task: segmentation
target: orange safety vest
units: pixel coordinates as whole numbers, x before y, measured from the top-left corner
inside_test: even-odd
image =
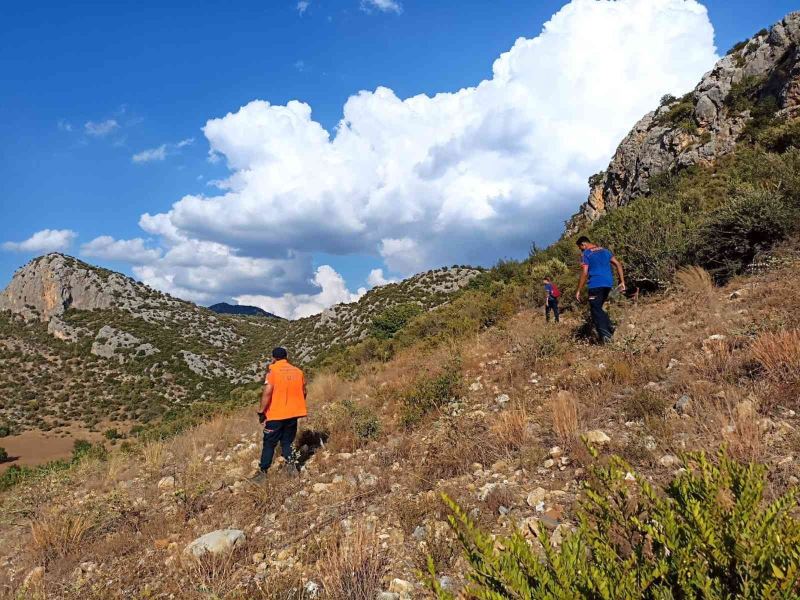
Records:
[[[308,416],[304,391],[305,379],[302,370],[292,365],[285,358],[272,364],[266,378],[266,382],[272,384],[273,388],[271,399],[265,414],[267,420],[280,420]]]

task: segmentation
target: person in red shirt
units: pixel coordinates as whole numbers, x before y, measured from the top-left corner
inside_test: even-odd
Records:
[[[273,459],[275,447],[280,443],[282,454],[291,473],[296,474],[298,467],[293,445],[297,431],[298,419],[307,416],[306,396],[307,392],[306,380],[303,371],[288,362],[288,354],[285,348],[277,347],[272,352],[272,359],[266,376],[261,400],[258,411],[259,422],[264,424],[263,445],[259,467],[260,471],[253,481],[263,481]]]

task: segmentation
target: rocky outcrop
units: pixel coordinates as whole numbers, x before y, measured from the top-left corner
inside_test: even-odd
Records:
[[[106,325],[99,330],[91,347],[91,353],[95,355],[107,358],[116,358],[121,363],[126,362],[128,357],[140,357],[149,356],[160,351],[149,343],[144,343],[138,338],[123,331],[118,330]]]
[[[793,12],[768,30],[764,30],[723,58],[703,78],[694,90],[681,99],[665,98],[660,107],[644,116],[620,144],[607,170],[591,178],[589,197],[567,224],[566,235],[574,234],[598,219],[604,214],[650,192],[652,177],[698,164],[709,164],[731,151],[753,115],[753,108],[759,101],[773,97],[779,115],[796,116],[800,100],[800,12]]]
[[[134,310],[141,307],[153,296],[166,303],[175,301],[167,296],[160,294],[124,275],[89,265],[72,257],[57,253],[52,253],[33,260],[16,272],[8,286],[0,295],[0,310],[7,310],[20,315],[27,320],[37,319],[48,322],[52,317],[61,315],[69,308],[85,310],[116,308]]]
[[[218,360],[214,359],[188,351],[183,350],[179,352],[188,368],[194,373],[206,378],[223,378],[228,379],[234,383],[250,383],[254,378],[246,376]]]

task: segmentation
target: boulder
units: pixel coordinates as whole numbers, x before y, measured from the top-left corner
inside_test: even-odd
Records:
[[[243,531],[236,529],[221,529],[206,534],[196,539],[185,547],[184,552],[187,555],[199,558],[209,554],[214,555],[218,555],[231,552],[245,543],[246,537]]]
[[[540,487],[537,487],[527,495],[526,502],[530,507],[535,508],[542,502],[543,502],[547,493],[545,489]]]
[[[603,445],[609,443],[612,439],[603,431],[598,429],[596,430],[589,431],[584,434],[584,436],[587,442],[592,444]]]

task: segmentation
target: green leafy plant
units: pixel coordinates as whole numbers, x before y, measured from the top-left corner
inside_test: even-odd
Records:
[[[402,424],[408,427],[417,423],[426,413],[451,401],[460,394],[462,382],[459,360],[454,359],[438,373],[433,375],[425,375],[419,378],[403,395],[403,409],[401,418]]]
[[[462,509],[445,496],[453,515],[448,519],[462,544],[468,564],[468,597],[479,599],[659,599],[689,598],[724,599],[797,598],[800,593],[800,522],[793,514],[798,505],[796,488],[768,503],[764,498],[765,466],[738,463],[722,449],[713,463],[703,452],[684,456],[684,468],[662,492],[643,478],[632,474],[630,466],[618,457],[612,457],[607,464],[593,467],[593,477],[586,487],[579,526],[556,548],[544,526],[535,532],[538,540],[531,545],[521,531],[498,540],[479,530]],[[437,583],[434,566],[430,560],[428,585],[440,600],[455,598]]]

